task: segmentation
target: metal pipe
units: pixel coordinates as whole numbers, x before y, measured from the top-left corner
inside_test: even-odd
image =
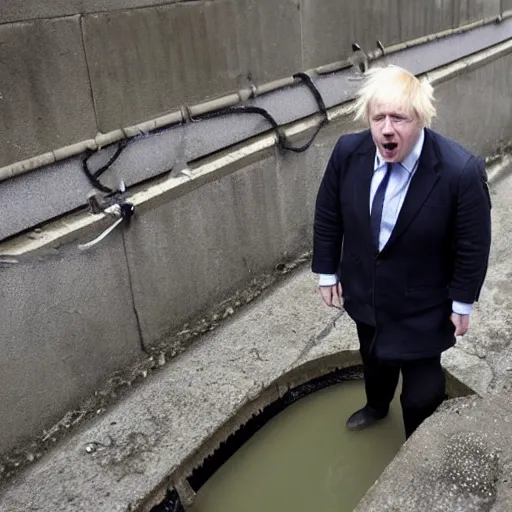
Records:
[[[16,162],[0,168],[0,182],[80,154],[88,150],[98,150],[105,146],[123,139],[152,132],[157,129],[183,122],[182,110],[180,109],[154,119],[121,129],[117,129],[105,134],[98,134],[94,139],[90,139],[57,149],[22,161]],[[499,17],[491,17],[456,28],[425,36],[406,42],[396,44],[382,50],[378,49],[369,52],[368,57],[372,60],[416,46],[452,35],[463,33],[488,24],[500,22],[512,16],[512,10],[507,10]],[[227,105],[232,106],[245,100],[247,96],[244,91],[234,93],[192,106],[187,108],[196,115],[216,110]],[[254,88],[255,92],[254,96],[261,95],[293,85],[296,81],[291,77],[286,77]],[[313,71],[319,75],[330,74],[350,67],[348,60],[344,60],[317,67]]]
[[[180,197],[194,189],[231,173],[240,168],[244,161],[255,158],[257,154],[270,149],[278,142],[275,133],[257,136],[224,154],[220,154],[214,158],[206,157],[193,168],[189,176],[180,176],[170,179],[156,179],[150,184],[146,184],[142,190],[135,191],[125,199],[139,210],[152,207],[161,202]],[[73,213],[58,220],[48,223],[46,227],[36,233],[27,233],[11,239],[0,244],[0,254],[14,259],[38,252],[47,248],[68,243],[88,233],[104,228],[107,216],[103,213],[94,215],[86,213]],[[512,52],[512,39],[469,57],[422,75],[432,83],[437,84],[459,75],[463,72],[485,64],[502,56]],[[314,129],[322,119],[318,115],[313,115],[306,119],[296,121],[286,126],[283,130],[287,137],[294,137]],[[328,119],[332,121],[351,116],[352,100],[328,109]],[[489,168],[490,184],[499,178],[511,160],[511,155],[504,155],[497,164],[492,164]]]

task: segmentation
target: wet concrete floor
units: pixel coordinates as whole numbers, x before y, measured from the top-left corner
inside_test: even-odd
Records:
[[[365,403],[363,381],[350,381],[321,390],[299,400],[269,422],[246,443],[211,477],[199,491],[192,512],[351,512],[366,492],[397,453],[404,441],[401,413],[397,390],[390,415],[377,426],[362,432],[348,432],[345,427],[346,418]]]

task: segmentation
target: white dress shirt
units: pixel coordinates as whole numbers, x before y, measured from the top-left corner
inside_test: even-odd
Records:
[[[419,139],[409,154],[399,163],[394,163],[390,176],[388,185],[386,190],[382,214],[381,226],[379,236],[379,251],[385,246],[390,237],[397,220],[400,210],[402,206],[412,178],[417,168],[424,141],[424,130],[422,130]],[[386,174],[387,165],[377,148],[374,165],[374,171],[371,183],[369,204],[370,214],[374,197],[379,185]],[[455,313],[465,315],[470,314],[472,309],[472,304],[462,303],[457,301],[453,301],[452,309]],[[319,286],[330,286],[334,285],[338,282],[338,278],[336,274],[319,274]]]

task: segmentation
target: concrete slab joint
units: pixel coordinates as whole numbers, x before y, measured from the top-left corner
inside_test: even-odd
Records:
[[[122,30],[126,23],[135,23],[136,29],[144,19],[140,19],[136,16],[142,16],[142,14],[136,14],[129,11],[123,11],[119,13],[106,13],[84,16],[81,21],[81,27],[82,29],[77,40],[80,44],[82,46],[81,53],[86,52],[88,56],[90,54],[88,67],[85,62],[85,57],[83,57],[84,64],[82,74],[76,75],[76,72],[73,76],[78,76],[83,81],[82,88],[84,97],[87,97],[90,102],[91,113],[92,119],[99,119],[100,130],[105,131],[104,127],[102,127],[101,114],[101,109],[103,90],[101,87],[95,85],[97,81],[108,83],[107,79],[113,71],[110,70],[111,67],[116,65],[117,60],[119,60],[119,66],[124,65],[126,59],[133,59],[129,56],[135,52],[125,48],[124,42],[128,39],[122,37]],[[169,63],[168,61],[169,57],[162,56],[158,62],[154,63],[154,66],[150,70],[146,69],[157,57],[161,51],[161,46],[156,39],[154,42],[157,46],[158,52],[153,51],[154,49],[150,47],[151,58],[150,60],[146,59],[142,64],[133,66],[133,70],[139,70],[132,73],[138,72],[143,74],[137,79],[143,81],[144,86],[142,89],[131,79],[127,82],[137,87],[133,92],[137,94],[137,98],[133,98],[129,91],[126,90],[126,82],[129,77],[121,76],[117,77],[115,81],[116,87],[111,90],[110,96],[115,93],[119,98],[111,103],[109,103],[113,109],[117,109],[122,103],[122,101],[127,101],[131,104],[129,107],[125,105],[122,112],[128,112],[136,108],[140,103],[141,114],[134,117],[133,119],[136,120],[149,117],[163,111],[169,110],[173,106],[167,102],[170,100],[168,95],[169,89],[168,84],[164,83],[160,84],[161,81],[157,75],[151,77],[151,75],[161,71],[161,69],[165,69]],[[29,147],[28,149],[28,154],[25,150],[21,153],[18,153],[18,158],[12,158],[8,155],[11,153],[6,153],[7,160],[5,160],[4,165],[9,164],[9,170],[5,169],[0,169],[0,174],[5,174],[8,176],[13,176],[24,170],[28,170],[36,168],[42,165],[47,165],[64,158],[78,154],[80,146],[82,150],[91,145],[90,139],[89,139],[81,143],[72,144],[72,147],[68,149],[66,148],[60,149],[53,152],[48,152],[38,157],[33,158],[28,161],[19,162],[14,165],[10,164],[13,160],[17,160],[20,156],[25,157],[29,156],[34,153]],[[494,22],[496,17],[488,17],[476,22],[472,22],[460,28],[442,30],[440,33],[438,28],[431,29],[438,34],[428,31],[429,36],[416,38],[415,40],[404,43],[393,43],[394,39],[389,39],[389,41],[379,36],[377,39],[384,41],[386,48],[386,54],[393,53],[415,45],[424,43],[430,40],[434,40],[439,37],[447,37],[451,34],[460,33],[478,28]],[[276,66],[269,61],[272,66],[279,72],[279,76],[283,76],[288,68],[290,75],[300,69],[308,68],[310,66],[300,62],[296,62],[295,60],[288,58],[284,58],[285,54],[281,56],[274,51],[270,54],[275,56],[276,62]],[[241,88],[238,94],[239,98],[243,100],[247,87],[259,82],[263,81],[264,75],[258,77],[252,71],[250,80],[244,82],[244,85],[238,82],[234,89]],[[209,83],[209,90],[200,94],[196,99],[214,96],[223,93],[231,87],[222,86],[220,89],[212,89],[210,84],[214,84],[217,82],[210,80],[199,80],[200,83]],[[105,135],[111,142],[124,137],[123,130],[119,130],[118,126],[126,125],[123,121],[118,122],[114,122],[113,131]],[[289,19],[296,20],[291,1],[291,4],[286,3],[283,7],[284,10],[278,12],[283,15],[282,23],[289,25]],[[95,30],[97,24],[101,27],[105,25],[102,32],[105,39],[105,45],[98,46],[99,43],[94,36],[94,32],[91,35],[91,43],[87,44],[88,34],[91,30]],[[171,5],[164,8],[172,12],[185,12],[195,12],[202,13],[201,16],[210,16],[204,9],[194,10],[195,8],[190,11],[190,6],[183,10],[184,6]],[[270,84],[265,84],[256,88],[257,90],[261,90],[261,93],[274,89],[274,87],[286,85],[290,79],[278,80],[274,85]],[[113,31],[115,36],[116,27],[112,27],[112,23],[117,23],[121,32],[119,36],[121,38],[120,47],[111,47],[115,42],[115,37],[111,42],[109,34]],[[258,6],[258,19],[265,17],[275,4],[266,6],[267,4]],[[146,111],[148,101],[163,101],[167,103],[158,107],[156,111]],[[328,65],[329,72],[338,71],[347,65],[347,61],[345,60],[334,66]],[[152,22],[159,19],[159,15],[149,15],[154,12],[160,12],[153,9],[145,9],[143,13],[149,13],[148,21]],[[296,41],[292,37],[283,51],[289,52],[291,48],[295,48]],[[368,51],[373,48],[376,48],[374,39],[368,44],[363,44],[363,47]],[[158,88],[163,87],[163,96],[160,94],[155,95],[154,86],[155,88],[155,83],[158,84]],[[382,56],[382,52],[380,50],[376,50],[369,53],[375,57]],[[195,97],[183,97],[179,103],[186,100],[187,104],[194,100]],[[226,2],[219,2],[218,9],[224,9],[223,5],[232,5],[226,0]],[[322,73],[328,70],[322,70],[327,66],[320,66],[320,68],[316,68],[316,73]],[[145,90],[149,87],[152,88],[151,93],[142,94],[140,90]],[[101,58],[102,65],[99,69],[100,61],[97,62],[96,54],[93,52],[96,52]],[[58,145],[53,143],[45,146],[43,149],[47,149]],[[286,63],[285,67],[277,61],[283,57],[283,58]],[[344,57],[350,49],[350,45],[347,43],[346,49],[343,54]],[[268,58],[263,54],[264,61],[263,63],[266,67],[267,65]],[[282,48],[282,39],[278,42],[274,44]],[[330,45],[317,45],[314,47],[326,48]],[[175,61],[171,62],[173,70],[177,67]],[[109,116],[109,122],[115,121],[115,117]],[[140,124],[150,126],[153,121]],[[250,12],[254,13],[254,9],[252,7],[246,12]],[[306,14],[302,13],[302,16],[307,16],[307,7],[305,8]],[[87,135],[92,136],[94,132],[89,131]],[[72,90],[76,89],[67,87],[65,91]],[[270,44],[273,40],[267,38],[267,42]],[[97,140],[98,147],[101,147],[101,142]],[[372,9],[368,9],[364,12],[373,12]],[[251,56],[251,62],[254,63],[254,56]],[[156,123],[158,126],[162,126],[162,124],[157,121]],[[65,64],[61,69],[66,69],[68,68]],[[440,19],[447,19],[444,14]],[[168,16],[164,19],[175,19]],[[69,136],[69,130],[66,131],[66,136]],[[216,19],[217,14],[211,14]],[[178,15],[178,25],[181,18]],[[105,51],[105,48],[112,48],[108,51]],[[121,87],[119,87],[119,83],[125,84]],[[243,44],[248,44],[245,39]],[[208,7],[208,9],[214,9],[214,7]],[[140,26],[137,30],[143,30]],[[17,52],[11,52],[11,56]],[[218,12],[219,16],[223,19],[223,17]],[[322,34],[328,33],[323,30]],[[21,151],[21,148],[20,144],[16,143],[20,148]],[[366,33],[369,31],[362,31],[362,33]],[[67,112],[70,109],[63,109]],[[234,24],[229,22],[230,26]],[[181,91],[182,87],[180,86],[179,90]],[[193,90],[188,87],[187,90]],[[509,15],[505,14],[504,18]],[[364,15],[361,19],[365,19]],[[289,33],[288,29],[285,33]],[[116,52],[118,52],[117,58],[116,56]],[[127,51],[128,55],[124,55]],[[56,98],[60,98],[60,96],[56,96]],[[94,99],[90,99],[92,95]],[[145,113],[141,113],[143,109]],[[226,19],[229,19],[230,14]],[[193,33],[190,31],[186,33]],[[138,56],[138,49],[136,53]],[[140,44],[136,47],[139,48]],[[422,19],[428,19],[423,17]],[[98,20],[95,22],[92,20]],[[276,27],[277,30],[280,27]],[[170,78],[166,78],[168,81]],[[61,138],[60,142],[63,142]],[[146,41],[147,38],[143,40]],[[0,165],[2,165],[1,160]]]
[[[0,268],[6,283],[3,290],[4,305],[1,326],[4,339],[1,350],[0,370],[4,384],[0,399],[2,426],[0,433],[0,453],[4,453],[17,444],[32,438],[44,428],[48,428],[81,400],[91,395],[104,380],[105,376],[128,365],[141,354],[139,335],[131,304],[131,296],[126,274],[127,270],[120,233],[111,237],[109,246],[99,246],[85,256],[71,247],[64,248],[38,260]]]
[[[75,243],[104,228],[105,216],[71,211],[83,205],[90,186],[82,171],[82,145],[50,153],[38,162],[19,166],[18,172],[51,160],[52,166],[5,181],[0,189],[0,215],[5,219],[0,238],[11,237],[0,249],[19,263],[1,266],[6,282],[0,367],[5,389],[0,395],[0,416],[6,420],[0,435],[0,452],[56,420],[78,400],[93,392],[104,378],[141,358],[143,349],[155,351],[154,365],[163,368],[150,384],[79,433],[0,496],[0,504],[8,510],[62,510],[116,510],[128,502],[139,505],[186,461],[195,447],[211,442],[230,414],[248,404],[279,395],[287,384],[278,379],[313,361],[339,365],[338,352],[353,364],[358,358],[353,325],[345,315],[326,313],[317,300],[314,279],[306,270],[240,316],[227,322],[226,330],[209,332],[257,295],[244,289],[278,264],[289,265],[293,257],[310,249],[313,205],[318,184],[335,141],[355,126],[347,115],[351,91],[348,71],[313,77],[328,107],[329,123],[305,154],[280,153],[276,149],[277,138],[260,119],[183,124],[182,111],[87,140],[88,147],[104,149],[90,157],[95,170],[110,159],[117,146],[103,147],[131,136],[142,136],[125,150],[102,180],[113,187],[126,178],[130,199],[140,212],[128,231],[116,231],[86,255],[77,252]],[[511,297],[508,236],[512,208],[507,194],[511,156],[499,154],[489,167],[493,201],[494,242],[492,260],[484,294],[475,309],[470,334],[442,357],[446,369],[484,398],[458,402],[458,408],[443,410],[419,432],[411,450],[434,443],[438,448],[431,460],[400,458],[376,489],[399,484],[401,492],[388,492],[391,500],[367,510],[470,510],[497,508],[507,492],[500,479],[509,455],[499,436],[508,437],[504,426],[491,433],[487,422],[507,423],[508,405],[500,412],[498,397],[510,390]],[[449,39],[438,39],[431,44],[383,54],[381,63],[404,62],[436,84],[440,115],[435,128],[481,154],[507,149],[512,128],[510,88],[511,42],[490,43],[509,28],[510,19],[494,26],[482,25],[455,38],[466,45],[456,49]],[[126,19],[126,27],[143,18],[150,27],[178,11],[184,28],[199,16],[206,30],[213,29],[206,10],[232,24],[243,16],[231,2],[223,1],[159,8],[160,12],[92,14],[84,26],[93,57],[100,49],[92,35],[108,39],[108,20]],[[263,96],[264,86],[246,102],[269,109],[295,145],[319,126],[318,106],[307,88],[286,80],[287,87]],[[46,43],[82,52],[76,18],[52,22],[64,31],[56,35],[31,23],[0,29],[1,34],[17,49],[33,29]],[[95,68],[94,88],[108,107],[110,87],[105,55]],[[232,104],[242,97],[236,94],[188,109],[195,115]],[[247,1],[244,6],[262,18],[273,8],[270,2]],[[135,60],[133,42],[121,49],[118,40],[112,42],[112,54]],[[276,57],[263,53],[258,60],[263,74],[267,61],[277,70],[285,52]],[[282,19],[294,25],[289,38],[296,38],[296,14],[286,2]],[[213,304],[223,307],[194,326],[186,324]],[[154,44],[161,44],[165,26],[152,35],[144,27],[136,28]],[[80,89],[79,95],[94,126],[89,91]],[[66,215],[18,238],[12,235],[61,215]],[[189,347],[193,332],[210,333],[205,342]],[[461,51],[463,56],[432,72],[440,58],[451,60],[453,52]],[[468,18],[490,6],[468,2]],[[412,491],[424,475],[427,488],[420,497]],[[172,57],[154,56],[152,73]],[[188,353],[165,369],[165,360],[187,349]],[[185,163],[187,173],[169,174],[169,167]],[[432,18],[417,21],[419,28],[446,21]],[[159,91],[149,108],[158,109],[164,93]],[[310,46],[304,57],[314,62],[318,50]],[[106,447],[89,453],[85,448],[94,441]],[[179,440],[192,424],[192,441]],[[130,115],[147,107],[143,96]],[[449,11],[455,3],[443,1],[440,13]],[[145,134],[172,124],[176,125],[147,138]],[[390,27],[390,40],[406,29]],[[34,215],[29,221],[18,212],[20,207]],[[176,479],[181,494],[194,498]],[[197,374],[207,392],[196,389]],[[309,7],[308,16],[325,16]],[[114,69],[117,79],[124,72],[121,66]],[[229,151],[210,155],[233,143]],[[136,375],[145,380],[145,367]],[[25,196],[31,207],[18,201]],[[407,479],[397,480],[399,470]],[[205,413],[194,423],[198,411]],[[232,293],[233,302],[223,302]]]
[[[148,510],[162,498],[171,481],[185,502],[193,502],[194,493],[183,477],[257,409],[277,398],[289,388],[336,368],[359,363],[354,322],[337,311],[328,314],[318,299],[314,281],[307,267],[278,287],[267,297],[197,344],[121,403],[81,431],[74,433],[70,441],[53,452],[0,495],[0,507],[10,510],[35,508],[50,512],[65,503],[67,512],[83,510],[111,511],[126,508],[128,503],[137,510]],[[422,512],[426,510],[459,512],[506,511],[511,497],[507,483],[507,468],[512,456],[509,438],[511,407],[507,394],[500,391],[496,394],[461,398],[447,402],[419,428],[357,507],[357,512],[400,511]],[[487,303],[496,278],[502,271],[493,264],[484,298]],[[500,244],[494,248],[494,258],[500,258],[501,249],[510,250]],[[508,349],[496,354],[510,361],[511,353]],[[496,202],[501,206],[507,191],[501,191]],[[96,450],[86,450],[93,441],[100,447]],[[255,381],[259,381],[258,396],[254,396]],[[502,308],[497,315],[507,314],[508,308]],[[505,227],[498,218],[498,232]],[[474,325],[477,336],[480,328],[490,327]],[[281,314],[269,316],[269,312],[278,310]],[[231,417],[236,418],[235,423],[225,422]],[[239,417],[243,405],[248,409]],[[74,497],[63,502],[63,496]],[[505,372],[498,378],[506,380]],[[29,492],[36,487],[39,493]]]
[[[65,18],[0,25],[0,59],[2,66],[0,77],[0,132],[3,143],[0,158],[1,167],[55,147],[64,146],[90,137],[97,131],[88,84],[87,72],[80,31],[79,16]]]
[[[177,181],[180,176],[187,176],[187,182],[198,177],[187,163],[217,151],[228,145],[245,140],[249,147],[253,146],[250,138],[269,129],[270,125],[260,116],[234,115],[184,125],[174,124],[167,129],[155,131],[146,136],[147,132],[170,122],[180,122],[183,114],[179,113],[141,125],[99,137],[91,143],[93,148],[120,140],[131,141],[118,159],[101,178],[102,183],[114,189],[118,188],[121,178],[129,187],[153,177],[157,182],[173,166],[175,172],[169,176]],[[48,166],[35,173],[23,174],[23,180],[9,179],[2,187],[4,197],[0,203],[4,205],[2,214],[11,220],[0,227],[0,239],[11,236],[49,218],[62,216],[67,212],[85,205],[87,196],[92,186],[84,175],[82,157],[70,158],[71,149],[61,154],[69,157],[66,161]],[[417,73],[426,73],[427,78],[441,89],[445,88],[442,84],[463,73],[467,74],[478,68],[492,67],[498,71],[497,77],[505,76],[507,71],[501,68],[507,64],[512,44],[505,42],[475,54],[469,59],[460,60],[431,72],[441,54],[447,61],[476,48],[475,43],[488,45],[498,33],[486,26],[479,29],[483,31],[477,41],[466,33],[459,41],[470,46],[456,47],[448,40],[435,42],[430,53],[423,47],[413,47],[401,53],[385,55],[381,63],[398,63],[410,68]],[[280,131],[297,138],[319,128],[318,123],[323,117],[315,115],[319,107],[307,87],[297,83],[293,87],[277,91],[270,95],[258,96],[249,104],[268,110],[279,125],[303,119]],[[347,113],[355,84],[349,81],[352,71],[347,70],[333,75],[315,77],[314,81],[325,103],[329,108],[328,117],[331,122]],[[488,142],[503,140],[508,130],[507,109],[495,103],[491,110],[486,106],[484,111],[499,122],[493,122],[493,130],[486,130],[482,137],[487,143],[476,150],[490,155],[495,149]],[[109,161],[116,147],[105,148],[91,157],[91,169],[96,170]],[[48,195],[29,194],[31,204],[28,208],[16,199],[29,188],[44,189]],[[473,86],[464,97],[471,98],[472,104],[491,100]],[[25,170],[25,165],[3,168],[6,177]],[[496,92],[495,97],[504,97],[500,90],[507,85],[497,78],[492,84]],[[208,105],[198,106],[195,110],[200,113],[214,107],[215,101]],[[30,212],[30,218],[18,211],[22,207]],[[271,135],[269,142],[275,144],[275,136]],[[135,136],[136,140],[126,139],[126,135]],[[487,80],[482,70],[480,80]],[[440,43],[446,51],[439,53]],[[508,26],[502,25],[498,30],[506,30]],[[342,103],[342,108],[331,107]],[[499,60],[503,65],[492,64]],[[65,181],[60,175],[65,172]],[[225,171],[219,170],[218,175]]]

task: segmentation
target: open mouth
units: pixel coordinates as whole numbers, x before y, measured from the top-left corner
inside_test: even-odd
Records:
[[[387,143],[383,144],[383,146],[386,150],[390,151],[394,150],[397,146],[397,143]]]

